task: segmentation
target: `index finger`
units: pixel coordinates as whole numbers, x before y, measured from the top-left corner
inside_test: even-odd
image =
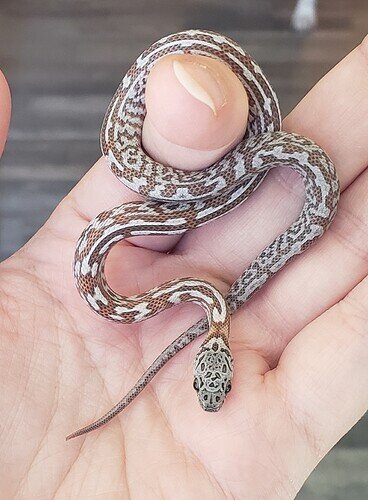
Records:
[[[327,152],[335,164],[338,172],[342,190],[346,188],[363,170],[367,166],[368,108],[367,94],[368,90],[368,35],[361,43],[318,82],[294,109],[284,121],[284,129],[304,135],[311,138]]]
[[[342,192],[361,174],[368,164],[368,98],[368,66],[367,62],[368,46],[368,36],[364,41],[331,70],[306,96],[296,107],[284,121],[283,128],[288,131],[298,133],[311,138],[324,149],[334,162],[339,177]],[[198,265],[208,269],[209,258],[206,249],[210,248],[213,255],[211,271],[229,283],[233,282],[243,271],[245,265],[252,256],[256,256],[274,237],[284,231],[295,219],[301,207],[301,200],[305,189],[295,184],[295,175],[281,174],[284,182],[274,182],[280,173],[272,172],[257,191],[253,193],[249,201],[239,206],[231,213],[207,225],[185,235],[178,246],[181,252],[190,252]],[[213,245],[219,235],[221,235],[221,245]],[[285,184],[289,195],[285,197]],[[262,219],[262,232],[258,229]],[[233,256],[230,263],[228,255]]]

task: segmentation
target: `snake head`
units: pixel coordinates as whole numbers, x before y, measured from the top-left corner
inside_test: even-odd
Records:
[[[231,389],[231,382],[233,374],[233,359],[228,345],[222,337],[214,336],[205,340],[196,356],[194,368],[194,378],[193,387],[197,392],[200,405],[206,411],[215,412],[219,410],[223,404],[227,395]]]

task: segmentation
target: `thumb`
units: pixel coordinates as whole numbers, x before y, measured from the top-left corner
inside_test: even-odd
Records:
[[[11,100],[9,87],[5,78],[2,72],[0,70],[0,156],[2,155],[6,141],[7,137],[10,119],[11,109]]]
[[[239,142],[244,135],[247,124],[248,112],[248,100],[246,92],[240,81],[230,68],[222,62],[205,56],[176,54],[167,56],[158,61],[151,71],[147,80],[145,95],[147,112],[143,126],[142,139],[143,146],[149,156],[166,165],[185,170],[195,170],[207,167],[223,156]],[[161,251],[171,249],[180,236],[138,237],[129,239],[136,245]]]
[[[191,170],[201,169],[210,165],[220,158],[234,146],[243,137],[246,127],[248,115],[248,101],[246,92],[240,81],[227,65],[217,60],[204,56],[177,54],[162,58],[151,71],[146,84],[146,106],[147,112],[143,128],[143,144],[148,154],[156,160],[180,169]]]
[[[190,170],[203,168],[212,164],[236,145],[243,136],[246,128],[248,116],[248,98],[241,82],[226,64],[208,57],[188,54],[174,54],[161,58],[152,69],[148,77],[145,90],[146,112],[142,133],[142,144],[148,155],[157,161],[173,167]],[[85,219],[90,220],[107,207],[112,207],[141,198],[107,173],[106,162],[101,160],[87,173],[61,205],[52,221],[59,221],[63,228],[70,227],[74,238],[74,231],[80,231],[80,225],[65,224],[65,218],[70,204],[75,207],[73,214],[84,214],[81,224],[85,225]],[[140,236],[129,238],[129,242],[144,248],[160,251],[167,251],[174,247],[180,236],[159,236]]]

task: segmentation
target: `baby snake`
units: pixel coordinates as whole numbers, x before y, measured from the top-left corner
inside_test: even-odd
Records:
[[[108,107],[101,130],[101,147],[112,171],[126,186],[146,197],[148,201],[127,203],[98,215],[84,230],[77,244],[74,265],[74,275],[79,292],[93,310],[105,318],[122,323],[132,323],[145,320],[169,307],[184,301],[195,301],[205,309],[207,316],[178,337],[156,359],[127,395],[105,415],[93,423],[69,435],[68,439],[87,433],[103,425],[124,409],[136,397],[155,375],[174,355],[199,336],[208,333],[196,357],[194,369],[194,387],[203,410],[218,411],[231,387],[233,364],[229,343],[229,315],[236,310],[292,258],[305,250],[326,231],[336,212],[339,195],[339,183],[334,166],[325,152],[308,138],[280,131],[281,119],[277,98],[259,67],[251,57],[233,41],[219,34],[205,31],[193,30],[167,36],[155,43],[138,58],[122,81]],[[299,218],[257,257],[231,287],[226,300],[214,286],[202,280],[191,278],[175,279],[142,294],[129,297],[120,296],[109,287],[104,274],[105,260],[112,246],[119,241],[132,236],[181,234],[223,215],[239,205],[257,188],[272,167],[290,167],[303,177],[305,188],[305,203]],[[159,58],[172,53],[187,53],[203,55],[218,59],[228,65],[244,85],[249,101],[249,117],[245,137],[235,148],[220,160],[204,170],[188,172],[161,165],[146,155],[141,146],[141,134],[145,111],[144,91],[148,74]]]

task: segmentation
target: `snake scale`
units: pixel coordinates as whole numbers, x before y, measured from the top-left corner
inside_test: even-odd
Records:
[[[122,323],[132,323],[145,320],[171,306],[186,301],[196,302],[204,308],[207,316],[178,337],[156,359],[126,396],[105,415],[93,423],[69,435],[68,439],[87,433],[108,422],[129,404],[172,357],[200,335],[207,333],[196,357],[194,368],[194,388],[197,392],[200,405],[206,411],[217,411],[222,405],[231,387],[233,360],[229,343],[230,314],[240,307],[291,259],[305,250],[326,231],[336,212],[339,195],[339,183],[333,163],[322,149],[308,138],[281,131],[281,117],[276,96],[258,65],[241,47],[225,36],[208,31],[192,30],[167,36],[156,42],[137,59],[122,81],[108,107],[101,130],[101,148],[115,176],[128,187],[145,197],[146,201],[127,203],[98,215],[84,230],[77,244],[74,263],[74,275],[79,293],[94,311],[105,318]],[[126,297],[117,294],[109,287],[104,274],[105,260],[112,246],[123,239],[140,235],[161,235],[182,234],[227,213],[248,198],[261,183],[270,169],[276,167],[293,168],[303,179],[305,187],[305,202],[299,217],[285,232],[277,237],[250,265],[231,287],[226,298],[209,282],[192,278],[178,278],[139,295]],[[190,53],[216,58],[229,66],[243,84],[249,98],[249,115],[246,133],[241,142],[220,160],[204,170],[188,172],[161,165],[146,155],[141,144],[142,125],[145,115],[145,86],[148,74],[158,59],[173,53]]]

